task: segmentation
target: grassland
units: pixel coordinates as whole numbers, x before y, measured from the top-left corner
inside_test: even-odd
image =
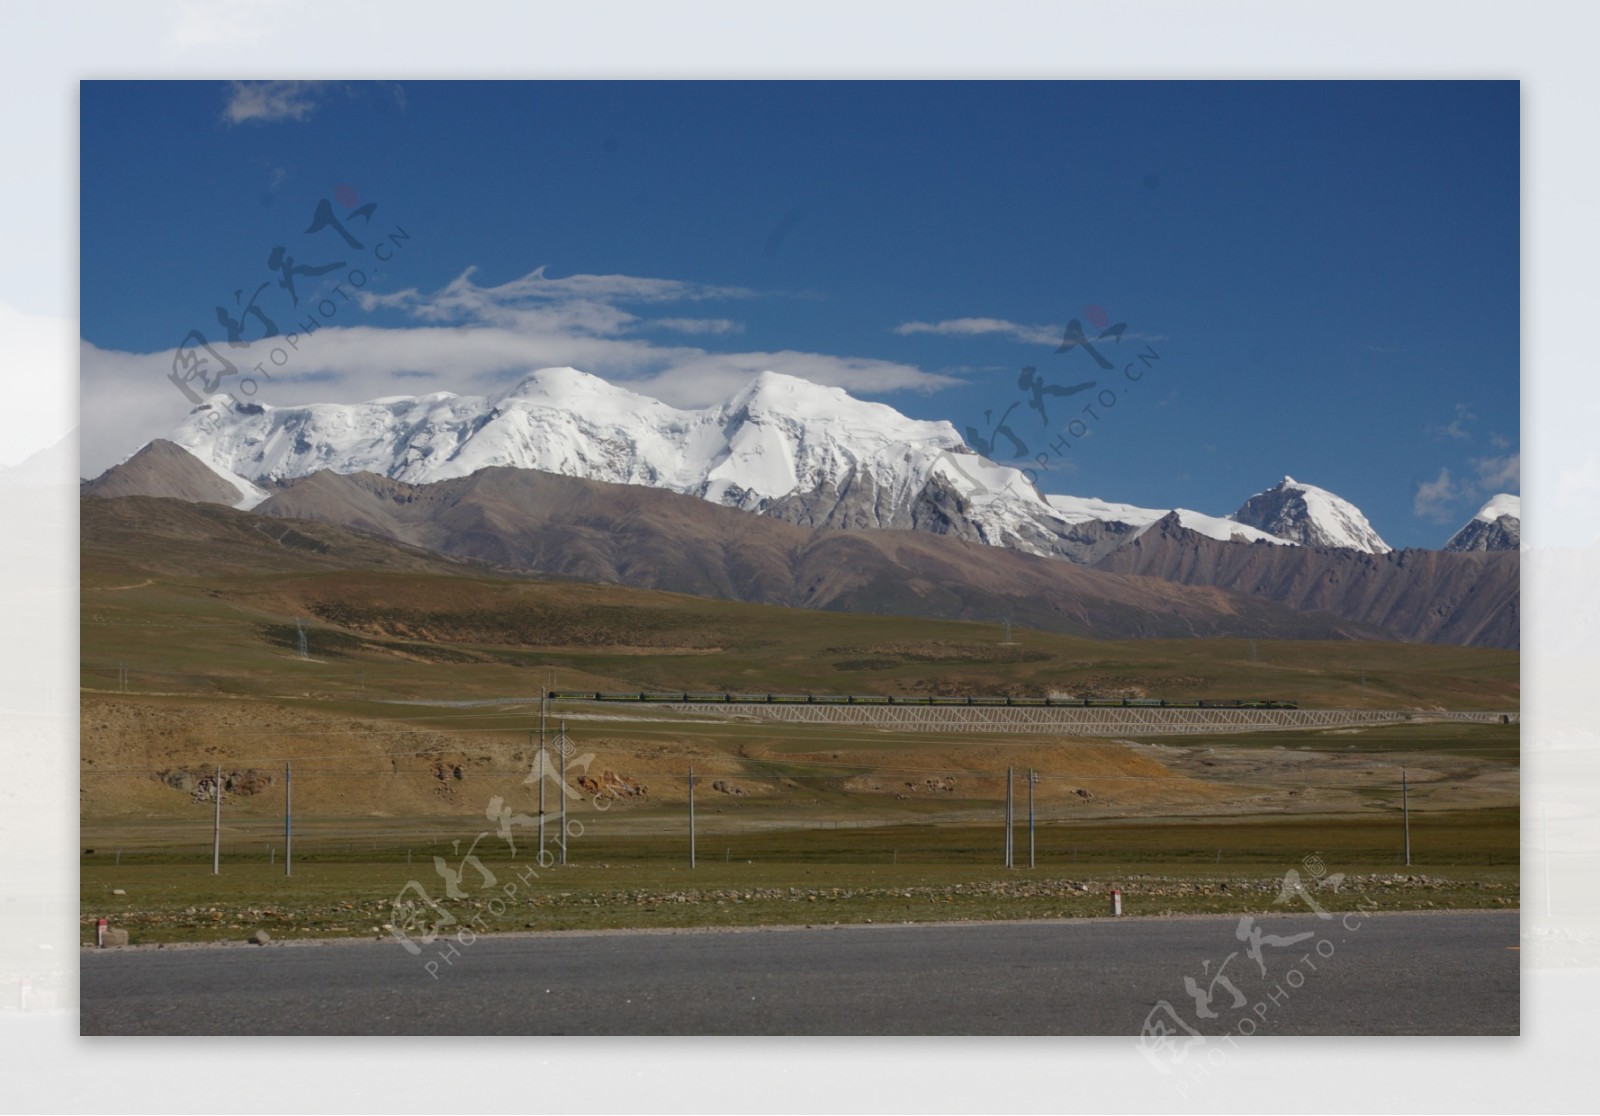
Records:
[[[495,884],[468,869],[463,900],[444,900],[432,856],[455,867],[472,834],[454,848],[439,830],[420,832],[409,846],[347,836],[355,854],[324,844],[324,852],[297,857],[292,878],[260,853],[230,854],[221,876],[211,876],[209,859],[192,852],[86,857],[81,876],[85,941],[91,941],[97,913],[130,930],[136,942],[239,941],[260,928],[277,938],[387,936],[396,897],[414,879],[461,922],[489,931],[1014,919],[1105,915],[1110,887],[1121,889],[1126,914],[1285,912],[1279,898],[1285,873],[1293,867],[1310,884],[1309,856],[1346,877],[1337,891],[1318,887],[1313,896],[1326,909],[1514,908],[1518,902],[1516,810],[1421,817],[1413,823],[1414,867],[1396,866],[1398,830],[1392,819],[1229,820],[1044,826],[1037,831],[1036,868],[1027,869],[1027,828],[1017,830],[1018,869],[1000,867],[1001,827],[895,826],[877,829],[710,833],[698,839],[698,866],[690,871],[686,832],[643,838],[588,833],[569,842],[569,865],[537,868],[535,847],[524,846],[517,861],[501,845],[483,860]]]
[[[528,861],[507,859],[489,807],[532,816],[535,707],[455,708],[421,703],[532,695],[546,688],[652,689],[1280,698],[1311,707],[1516,710],[1519,663],[1515,652],[1421,645],[1216,640],[1091,641],[990,625],[794,610],[444,567],[423,555],[328,556],[287,536],[187,558],[167,547],[84,550],[82,617],[82,894],[86,933],[100,914],[128,927],[138,942],[233,940],[258,927],[285,937],[381,933],[391,902],[410,879],[441,883],[432,863],[491,831],[486,864],[503,884]],[[1329,906],[1360,892],[1389,907],[1516,905],[1518,727],[1429,725],[1120,741],[729,721],[702,715],[565,706],[577,781],[588,778],[568,867],[547,867],[504,914],[484,914],[489,929],[1040,917],[1103,913],[1108,887],[1122,885],[1129,912],[1268,909],[1284,872],[1314,854],[1362,887],[1330,893]],[[1000,867],[1000,812],[1007,768],[1036,772],[1037,869]],[[225,771],[224,874],[210,876],[210,774]],[[285,763],[294,764],[296,874],[281,875]],[[1407,772],[1415,867],[1400,869],[1400,768]],[[687,871],[687,772],[696,771],[700,865]],[[309,657],[298,655],[297,617],[307,624]]]

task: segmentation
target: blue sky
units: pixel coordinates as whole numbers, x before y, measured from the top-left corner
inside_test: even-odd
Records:
[[[1493,491],[1519,491],[1519,91],[1516,83],[368,83],[86,82],[81,86],[81,308],[85,472],[97,471],[178,422],[190,405],[165,377],[174,349],[192,328],[219,340],[215,306],[251,298],[286,333],[298,317],[267,258],[280,245],[303,267],[345,263],[329,276],[296,275],[303,309],[356,265],[367,282],[260,390],[278,404],[443,390],[484,392],[532,367],[569,363],[682,405],[707,405],[768,366],[987,434],[996,414],[1050,467],[1038,471],[1043,490],[1223,514],[1288,473],[1356,502],[1392,545],[1438,546]],[[1076,318],[1092,336],[1099,313],[1128,327],[1106,373],[1083,350],[1056,353],[1064,327]],[[1096,381],[1095,389],[1045,400],[1049,426],[1017,384],[1024,365],[1053,387]],[[362,248],[308,225],[323,198]],[[1137,383],[1121,377],[1134,351],[1160,355]],[[372,251],[397,227],[409,235],[378,261]],[[1088,433],[1048,449],[1075,417]],[[1115,406],[1080,409],[1115,384]],[[241,316],[247,341],[261,334],[260,320]],[[1003,435],[994,456],[1016,456]]]

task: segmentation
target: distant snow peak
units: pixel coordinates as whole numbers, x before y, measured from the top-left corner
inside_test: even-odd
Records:
[[[1347,548],[1377,554],[1389,552],[1392,548],[1379,536],[1357,507],[1327,490],[1297,481],[1287,474],[1277,486],[1251,496],[1229,519],[1251,526],[1283,539],[1312,546]]]
[[[1153,509],[1109,502],[1098,499],[1054,495],[1046,497],[1052,507],[1069,523],[1082,523],[1096,521],[1125,524],[1143,531],[1171,515],[1176,515],[1178,523],[1186,529],[1219,541],[1265,542],[1277,545],[1293,545],[1292,541],[1226,518],[1212,516],[1185,508]]]
[[[1521,507],[1519,495],[1498,493],[1485,503],[1468,523],[1461,528],[1443,547],[1447,552],[1520,550]]]
[[[1489,499],[1474,516],[1475,520],[1492,523],[1502,517],[1508,516],[1521,521],[1520,496],[1515,494],[1497,494]]]

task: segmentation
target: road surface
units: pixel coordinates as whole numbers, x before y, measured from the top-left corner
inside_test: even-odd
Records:
[[[81,1031],[87,1035],[217,1034],[926,1035],[1139,1035],[1148,1021],[1205,1034],[1517,1034],[1519,1030],[1519,915],[1515,911],[1268,917],[1242,927],[1238,917],[1149,918],[706,931],[554,933],[438,940],[415,957],[396,941],[84,951],[81,961]],[[1197,1017],[1197,998],[1215,1018]]]

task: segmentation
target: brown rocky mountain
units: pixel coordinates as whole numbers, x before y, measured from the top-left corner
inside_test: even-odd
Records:
[[[1516,551],[1458,553],[1426,550],[1407,550],[1373,554],[1342,548],[1227,543],[1204,537],[1181,526],[1172,514],[1095,564],[1100,570],[1157,577],[1182,584],[1215,586],[1263,597],[1299,609],[1321,610],[1386,629],[1402,640],[1510,648],[1520,645],[1520,556]]]
[[[818,523],[797,505],[790,516],[759,516],[658,489],[578,480],[532,470],[492,468],[458,479],[416,486],[369,474],[317,473],[290,483],[255,510],[263,516],[323,521],[440,553],[522,570],[731,599],[837,610],[993,620],[1009,614],[1033,628],[1102,636],[1215,635],[1381,638],[1510,648],[1520,646],[1519,556],[1515,551],[1456,553],[1416,550],[1376,554],[1345,548],[1223,542],[1186,530],[1173,515],[1141,532],[1122,524],[1086,523],[1070,542],[1080,565],[967,540],[960,514],[932,497],[917,506],[908,530],[846,530]],[[159,440],[81,488],[88,496],[163,495],[193,502],[233,504],[239,495],[189,453]]]
[[[1250,635],[1266,638],[1388,638],[1373,626],[1295,610],[1252,596],[1114,573],[919,531],[810,529],[653,488],[587,481],[530,470],[490,467],[468,477],[416,486],[369,474],[318,473],[288,484],[255,509],[260,516],[333,523],[457,557],[486,561],[501,567],[727,599],[842,611],[995,621],[1007,616],[1036,629],[1108,638]]]
[[[192,502],[225,504],[231,506],[240,500],[239,491],[186,450],[166,440],[156,438],[127,460],[107,470],[98,477],[80,484],[80,494],[110,498],[122,496],[166,496]]]

